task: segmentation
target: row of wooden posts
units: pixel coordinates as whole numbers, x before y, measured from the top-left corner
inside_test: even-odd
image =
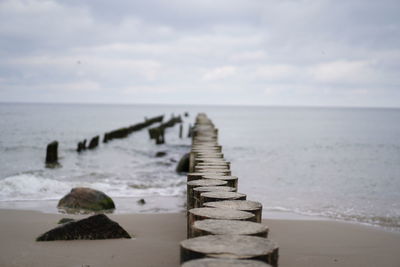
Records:
[[[155,123],[162,123],[164,115],[160,115],[149,119],[145,118],[145,121],[126,127],[121,128],[108,132],[104,134],[103,142],[106,143],[114,139],[126,138],[130,134],[137,131],[141,130],[154,124]],[[53,141],[47,145],[46,154],[46,164],[50,167],[58,163],[58,141]],[[90,139],[88,146],[86,139],[78,143],[77,148],[77,153],[87,149],[92,149],[96,148],[99,144],[100,140],[100,136],[99,135]]]
[[[148,129],[149,133],[150,139],[154,139],[157,145],[158,144],[164,144],[165,142],[165,129],[171,127],[175,126],[175,124],[180,123],[180,138],[182,138],[182,134],[183,128],[181,116],[172,116],[172,118],[166,122],[159,125],[159,126]]]
[[[269,229],[262,221],[262,204],[256,201],[248,201],[246,194],[238,193],[238,177],[232,175],[230,166],[230,162],[226,161],[222,152],[222,147],[218,143],[218,130],[205,114],[201,113],[196,117],[196,121],[192,131],[192,145],[190,153],[189,170],[187,177],[187,239],[180,243],[181,263],[183,267],[212,266],[278,266],[278,253],[279,249],[276,243],[268,238]]]
[[[163,121],[164,115],[160,115],[149,119],[145,118],[145,121],[126,127],[121,128],[107,132],[104,134],[103,143],[107,143],[112,140],[115,139],[119,139],[128,137],[131,133],[138,131],[150,126],[155,123],[160,123]],[[86,139],[78,143],[77,150],[79,152],[86,149],[86,148],[91,149],[98,147],[100,136],[96,136],[91,139],[91,140],[88,147],[86,147]]]

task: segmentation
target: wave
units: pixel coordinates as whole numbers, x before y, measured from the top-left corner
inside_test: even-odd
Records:
[[[325,218],[342,221],[352,222],[381,227],[397,232],[400,231],[400,216],[393,215],[381,216],[362,214],[354,214],[358,212],[353,209],[353,214],[347,213],[342,213],[338,211],[332,212],[334,211],[314,210],[306,210],[295,208],[289,208],[277,206],[272,207],[265,207],[266,212],[267,211],[288,212],[301,215],[313,217]]]
[[[28,172],[8,177],[4,179],[0,180],[0,201],[48,200],[58,200],[70,191],[73,187],[88,187],[102,191],[112,197],[146,197],[154,195],[163,196],[179,196],[183,195],[185,191],[184,183],[183,179],[159,180],[137,183],[136,184],[125,180],[111,180],[106,177],[95,182],[87,181],[78,181],[74,179],[69,181],[57,180],[44,177],[42,172]]]
[[[8,177],[0,181],[0,201],[21,200],[40,200],[55,199],[69,191],[71,188],[69,184],[67,183],[55,180],[36,176],[30,173],[26,173]]]

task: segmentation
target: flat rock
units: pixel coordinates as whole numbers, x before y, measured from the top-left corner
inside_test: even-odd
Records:
[[[63,224],[75,221],[75,219],[71,218],[63,218],[59,220],[58,223],[59,224]]]
[[[97,214],[84,219],[63,224],[43,234],[36,239],[38,241],[70,240],[76,240],[89,239],[87,240],[104,239],[131,238],[129,234],[117,223],[109,219],[106,215],[102,214]]]
[[[112,199],[104,193],[100,191],[89,188],[82,187],[78,187],[72,189],[70,193],[65,196],[60,200],[58,204],[58,208],[63,209],[68,213],[76,213],[80,211],[93,211],[110,210],[115,209],[115,205]]]

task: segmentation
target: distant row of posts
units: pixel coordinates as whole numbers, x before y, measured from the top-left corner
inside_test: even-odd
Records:
[[[181,116],[174,116],[169,120],[163,124],[164,115],[160,115],[149,119],[145,118],[144,122],[139,123],[126,127],[120,128],[104,133],[103,143],[107,143],[115,139],[120,139],[128,137],[132,133],[143,129],[152,125],[156,123],[161,123],[159,126],[149,129],[149,134],[151,139],[155,139],[157,144],[161,144],[165,143],[165,129],[169,127],[173,127],[175,124],[180,123],[179,137],[182,138],[183,132],[182,134],[183,128]],[[53,141],[47,145],[46,154],[46,158],[45,162],[47,167],[51,167],[58,166],[58,141]],[[76,151],[81,152],[88,149],[90,150],[95,148],[99,146],[100,140],[100,136],[98,135],[91,138],[89,144],[87,144],[87,138],[82,141],[78,142]],[[188,136],[192,135],[191,134],[191,126],[189,126]],[[189,115],[186,111],[183,116],[187,117]]]
[[[269,230],[267,226],[262,223],[262,203],[255,201],[249,201],[246,194],[238,193],[238,177],[232,176],[230,162],[226,161],[222,152],[222,146],[218,144],[218,130],[210,119],[202,112],[196,117],[196,121],[191,133],[192,137],[192,144],[189,156],[189,172],[187,176],[187,239],[180,243],[181,261],[181,266],[188,267],[211,266],[278,266],[278,257],[279,249],[276,243],[267,238]]]

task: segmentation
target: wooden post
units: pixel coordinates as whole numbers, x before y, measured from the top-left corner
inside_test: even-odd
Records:
[[[224,161],[219,161],[215,162],[200,162],[195,165],[197,166],[227,166],[229,170],[230,168],[230,162]]]
[[[227,166],[200,166],[196,165],[194,169],[195,173],[197,171],[216,170],[220,170],[224,171],[229,170],[229,167]]]
[[[242,235],[246,235],[257,236],[267,238],[269,229],[266,225],[260,223],[245,221],[225,220],[221,220],[207,219],[205,220],[196,221],[193,225],[192,228],[193,235],[194,237],[206,235]]]
[[[83,142],[78,142],[77,148],[77,152],[80,152],[85,149],[83,147]]]
[[[239,210],[249,212],[254,214],[256,218],[256,222],[261,223],[262,221],[262,205],[260,202],[244,200],[223,200],[225,201],[209,202],[203,203],[204,208],[205,207],[220,208],[227,208]]]
[[[109,139],[109,134],[107,133],[104,134],[103,143],[107,143]]]
[[[202,179],[200,180],[194,180],[187,183],[187,208],[188,210],[194,207],[193,188],[197,187],[214,186],[226,186],[227,184],[227,182],[226,181],[218,180],[207,179],[207,180]]]
[[[209,171],[205,171],[203,172],[189,172],[187,175],[187,179],[188,183],[190,181],[196,180],[203,179],[204,176],[211,175],[217,175],[221,176],[225,174],[222,172]]]
[[[192,137],[192,127],[190,123],[188,129],[188,133],[187,137],[190,138]]]
[[[89,148],[88,146],[89,149],[93,149],[97,147],[99,143],[99,136],[96,136],[92,138],[89,144]]]
[[[223,266],[228,267],[226,266],[233,267],[272,267],[272,266],[263,262],[256,260],[251,260],[219,259],[208,258],[205,258],[201,259],[191,260],[184,263],[181,267],[214,267],[218,266],[223,267]]]
[[[204,187],[197,187],[193,188],[193,207],[196,208],[202,207],[200,205],[200,197],[201,193],[208,192],[216,192],[214,191],[221,192],[234,192],[235,190],[235,188],[227,186],[208,186]]]
[[[205,192],[200,194],[200,199],[199,204],[201,208],[205,202],[214,202],[228,200],[246,200],[246,194],[239,193],[235,192],[219,192],[213,191],[215,192]]]
[[[183,125],[184,124],[180,123],[179,134],[179,138],[183,139],[182,138],[183,136]]]
[[[238,187],[238,177],[234,176],[224,175],[206,175],[202,177],[204,178],[202,179],[206,179],[221,180],[226,181],[229,183],[226,185],[236,188],[237,191]]]
[[[252,259],[262,261],[276,267],[278,266],[278,259],[279,249],[276,243],[268,239],[254,236],[236,235],[208,235],[185,240],[180,243],[181,253],[181,263],[195,259],[208,257],[213,258],[246,259]]]
[[[54,164],[58,162],[58,143],[57,141],[53,141],[47,145],[46,154],[46,161],[45,159],[46,164]]]
[[[196,208],[188,210],[188,238],[193,238],[192,227],[195,221],[207,219],[228,220],[254,221],[255,219],[254,214],[246,212],[231,209],[209,208]]]

